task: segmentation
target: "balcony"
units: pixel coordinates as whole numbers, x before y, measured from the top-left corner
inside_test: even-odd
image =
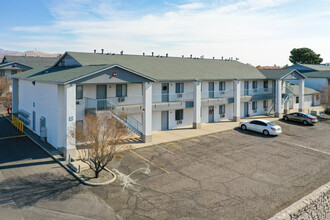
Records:
[[[153,95],[152,102],[155,103],[172,102],[190,101],[194,100],[193,99],[193,92],[187,92],[183,93],[173,93],[161,94],[157,94]]]
[[[241,102],[255,101],[260,100],[264,100],[271,99],[275,98],[275,93],[273,93],[273,89],[271,88],[257,88],[255,89],[245,89],[241,90]]]
[[[202,92],[202,106],[219,105],[225,104],[232,103],[234,102],[233,95],[233,90],[225,90],[221,91],[216,91]]]

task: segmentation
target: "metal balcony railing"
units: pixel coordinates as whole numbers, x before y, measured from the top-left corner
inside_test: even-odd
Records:
[[[224,90],[222,91],[214,91],[202,92],[202,99],[219,98],[233,97],[233,90]]]
[[[270,88],[258,88],[254,89],[242,89],[241,92],[241,96],[245,96],[260,95],[269,94],[273,94],[273,90]]]
[[[154,103],[169,102],[173,102],[188,101],[193,100],[193,92],[186,92],[184,93],[170,93],[156,94],[152,96],[152,102]]]

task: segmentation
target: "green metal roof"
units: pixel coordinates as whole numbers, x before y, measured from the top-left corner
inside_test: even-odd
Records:
[[[227,79],[264,79],[265,77],[255,68],[249,65],[244,64],[237,61],[228,61],[212,59],[196,59],[173,57],[142,56],[140,55],[112,55],[92,53],[70,52],[66,52],[83,66],[90,65],[103,64],[114,65],[116,64],[134,71],[149,77],[160,81],[187,80]]]
[[[89,65],[91,66],[73,67],[41,67],[30,70],[17,74],[13,75],[13,78],[27,79],[29,80],[36,81],[40,81],[54,83],[63,83],[71,81],[87,75],[104,69],[110,66],[108,65]]]
[[[330,71],[330,67],[329,65],[321,64],[297,64],[311,69],[313,69],[319,71],[326,71],[326,70]]]
[[[15,78],[27,78],[32,80],[62,83],[70,82],[95,72],[103,70],[112,66],[118,66],[144,77],[157,81],[214,80],[253,79],[265,79],[266,77],[257,69],[252,66],[241,63],[237,61],[230,61],[211,59],[196,59],[172,57],[165,57],[130,55],[114,55],[87,53],[74,52],[67,52],[63,57],[66,55],[70,56],[82,65],[78,67],[56,67],[48,68],[46,73],[44,68],[39,68],[15,75]]]
[[[316,93],[320,93],[319,91],[309,88],[305,86],[304,89],[304,94],[307,95],[311,95]],[[291,85],[293,92],[293,93],[295,96],[299,96],[299,86],[297,85]]]
[[[304,75],[308,78],[326,78],[330,79],[330,70],[328,71],[316,71],[303,73],[303,75]]]
[[[53,66],[58,59],[57,57],[41,57],[23,56],[5,56],[3,59],[1,64],[3,64],[5,62],[11,63],[12,62],[17,62],[24,65],[28,66],[32,68],[35,68],[49,66],[47,67]]]
[[[294,69],[259,69],[260,72],[268,79],[275,79],[273,80],[281,79],[285,76],[289,74],[294,71],[298,74],[302,76],[304,79],[304,75],[302,74],[298,71]]]

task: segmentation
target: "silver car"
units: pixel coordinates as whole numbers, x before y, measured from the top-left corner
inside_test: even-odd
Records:
[[[312,125],[317,122],[318,122],[317,117],[314,116],[306,113],[298,112],[294,112],[296,113],[285,114],[283,117],[284,120],[287,121],[294,121],[302,123],[305,125],[311,124]]]

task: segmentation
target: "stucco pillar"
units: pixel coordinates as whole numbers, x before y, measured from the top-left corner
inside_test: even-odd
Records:
[[[275,106],[276,106],[275,111],[275,117],[281,117],[282,111],[282,80],[276,80],[276,89]]]
[[[12,113],[18,113],[19,105],[19,92],[18,79],[13,78],[12,81]]]
[[[304,83],[305,85],[304,79],[299,79],[299,112],[303,112],[304,108],[304,86],[305,88]]]
[[[152,83],[150,82],[144,82],[143,85],[143,103],[144,103],[143,130],[142,141],[145,143],[153,141],[152,140]]]
[[[237,122],[241,121],[240,120],[240,102],[241,104],[240,95],[241,87],[240,83],[241,84],[239,80],[235,80],[234,83],[234,113],[233,120]]]
[[[194,84],[194,106],[193,123],[193,128],[196,129],[200,129],[201,127],[201,82],[197,81],[195,81]]]
[[[290,107],[289,109],[290,103],[290,99],[288,86],[285,84],[287,83],[283,84],[285,87],[285,94],[288,95],[287,101],[284,103],[284,113],[287,114],[290,112]],[[283,81],[285,82],[284,79]]]
[[[65,116],[65,129],[66,133],[64,155],[66,160],[67,159],[68,159],[70,153],[71,157],[73,157],[76,153],[76,142],[75,138],[70,135],[71,132],[75,130],[76,126],[76,85],[74,84],[69,84],[64,86],[64,96]]]

